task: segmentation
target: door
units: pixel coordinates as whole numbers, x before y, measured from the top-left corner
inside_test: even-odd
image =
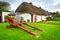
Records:
[[[1,15],[0,17],[0,23],[2,20]]]

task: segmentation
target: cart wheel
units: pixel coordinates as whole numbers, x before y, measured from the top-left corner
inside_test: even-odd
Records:
[[[6,28],[11,28],[8,26],[6,26]]]

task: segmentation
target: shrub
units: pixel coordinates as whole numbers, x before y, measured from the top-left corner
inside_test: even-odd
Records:
[[[27,18],[27,22],[30,22],[29,18],[28,20]]]

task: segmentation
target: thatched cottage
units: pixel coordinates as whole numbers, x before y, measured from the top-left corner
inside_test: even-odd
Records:
[[[49,14],[49,12],[44,10],[40,7],[37,7],[35,6],[31,3],[24,2],[20,5],[19,5],[15,12],[20,12],[22,17],[25,17],[23,18],[27,20],[28,18],[30,21],[31,22],[35,22],[38,21],[36,22],[41,21],[41,16],[43,20],[46,20],[46,16],[50,15]]]
[[[46,11],[40,7],[37,7],[35,6],[31,3],[23,2],[22,4],[18,6],[18,7],[15,11],[15,13],[19,12],[26,22],[29,18],[30,22],[38,22],[42,20],[46,20],[46,15],[47,17],[50,13],[47,11]],[[4,16],[8,15],[10,12],[0,12],[0,22],[4,22],[5,20]],[[14,12],[13,11],[13,13],[14,13]]]

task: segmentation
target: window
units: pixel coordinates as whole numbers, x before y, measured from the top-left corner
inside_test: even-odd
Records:
[[[0,12],[0,16],[2,16],[2,12]]]

